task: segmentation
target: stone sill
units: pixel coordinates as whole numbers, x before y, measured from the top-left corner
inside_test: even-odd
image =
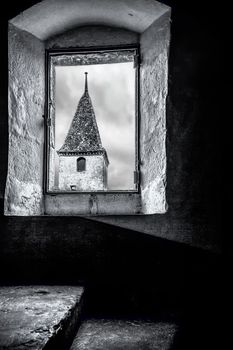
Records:
[[[84,291],[83,287],[57,286],[13,286],[9,287],[0,287],[0,349],[21,349],[28,345],[31,349],[64,349],[76,333],[80,318],[82,299]]]

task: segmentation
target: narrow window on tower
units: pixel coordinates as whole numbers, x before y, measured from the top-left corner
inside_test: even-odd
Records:
[[[47,179],[46,184],[47,192],[74,192],[128,191],[137,192],[139,187],[138,136],[138,98],[137,94],[138,82],[138,49],[126,48],[117,50],[111,49],[74,52],[64,52],[48,51],[48,104],[47,127]]]
[[[81,157],[77,159],[77,171],[80,172],[85,171],[86,169],[86,162],[85,158]]]

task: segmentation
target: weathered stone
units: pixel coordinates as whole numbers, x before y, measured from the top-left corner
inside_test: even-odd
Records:
[[[95,47],[107,46],[112,45],[112,42],[116,43],[118,46],[131,44],[132,45],[138,42],[138,38],[139,34],[134,32],[117,27],[99,26],[91,25],[93,26],[78,27],[74,29],[59,35],[53,37],[48,39],[45,43],[47,49],[51,49],[75,47]]]
[[[159,1],[151,0],[84,0],[77,0],[73,1],[59,0],[59,7],[56,0],[42,1],[31,7],[16,17],[12,19],[12,23],[22,29],[30,32],[42,40],[46,40],[51,37],[76,27],[80,27],[84,25],[104,25],[122,28],[141,33],[145,31],[154,21],[167,11],[168,7]]]
[[[59,190],[71,191],[71,185],[76,185],[75,191],[89,191],[106,190],[106,171],[105,173],[106,165],[105,160],[103,155],[90,155],[84,156],[86,161],[86,170],[82,172],[77,172],[77,162],[78,156],[59,156]]]
[[[176,325],[171,323],[143,321],[121,320],[92,319],[86,321],[82,324],[72,345],[70,350],[120,350],[124,349],[131,350],[143,350],[145,349],[150,350],[154,349],[163,350],[169,350],[171,347],[173,339],[177,329]]]
[[[123,50],[125,51],[102,52],[89,54],[87,55],[84,54],[62,55],[51,57],[51,63],[56,66],[62,66],[66,65],[73,66],[77,65],[81,66],[82,65],[105,64],[116,63],[129,62],[133,61],[134,55],[134,53],[130,50]]]
[[[20,286],[16,287],[0,287],[0,349],[9,349],[22,350],[26,348],[30,348],[34,350],[44,349],[45,344],[54,343],[57,336],[60,340],[66,334],[67,330],[72,323],[72,314],[79,306],[84,291],[82,287],[54,286],[27,286],[23,287]]]
[[[43,206],[43,202],[42,197],[43,195],[41,187],[37,184],[24,181],[20,181],[15,178],[13,179],[8,179],[8,183],[9,189],[7,195],[8,195],[7,202],[5,205],[5,213],[8,215],[19,215],[24,216],[31,215],[35,215],[39,208]]]
[[[45,195],[45,214],[52,215],[112,215],[114,212],[114,215],[124,215],[139,214],[141,209],[141,201],[140,194],[136,193],[101,193],[85,194],[79,193],[61,194],[57,193],[52,195]]]
[[[164,213],[167,209],[165,186],[166,184],[166,102],[168,78],[168,56],[170,28],[169,27],[169,13],[167,13],[142,34],[140,39],[141,45],[142,59],[140,80],[141,90],[141,116],[140,133],[141,137],[140,144],[141,172],[142,212],[145,214]]]
[[[9,27],[9,142],[8,165],[8,172],[5,196],[5,215],[41,215],[43,212],[43,192],[42,188],[43,180],[43,158],[44,136],[44,122],[42,117],[44,113],[44,44],[35,37],[16,28],[10,24]]]

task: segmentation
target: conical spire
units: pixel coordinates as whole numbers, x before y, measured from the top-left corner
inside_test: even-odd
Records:
[[[63,145],[58,152],[58,153],[62,154],[67,153],[77,153],[99,151],[105,151],[102,145],[98,128],[95,115],[90,96],[88,91],[87,72],[85,72],[85,86],[84,93],[79,101],[77,109],[71,124],[70,128],[66,137]]]

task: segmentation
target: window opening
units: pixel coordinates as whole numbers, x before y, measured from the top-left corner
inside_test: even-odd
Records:
[[[86,159],[82,157],[81,157],[77,159],[77,170],[78,172],[82,172],[86,170]]]
[[[47,157],[47,192],[69,192],[130,191],[134,192],[138,191],[138,105],[137,89],[138,73],[138,49],[109,50],[84,52],[48,52],[48,113],[47,134],[48,138]]]

